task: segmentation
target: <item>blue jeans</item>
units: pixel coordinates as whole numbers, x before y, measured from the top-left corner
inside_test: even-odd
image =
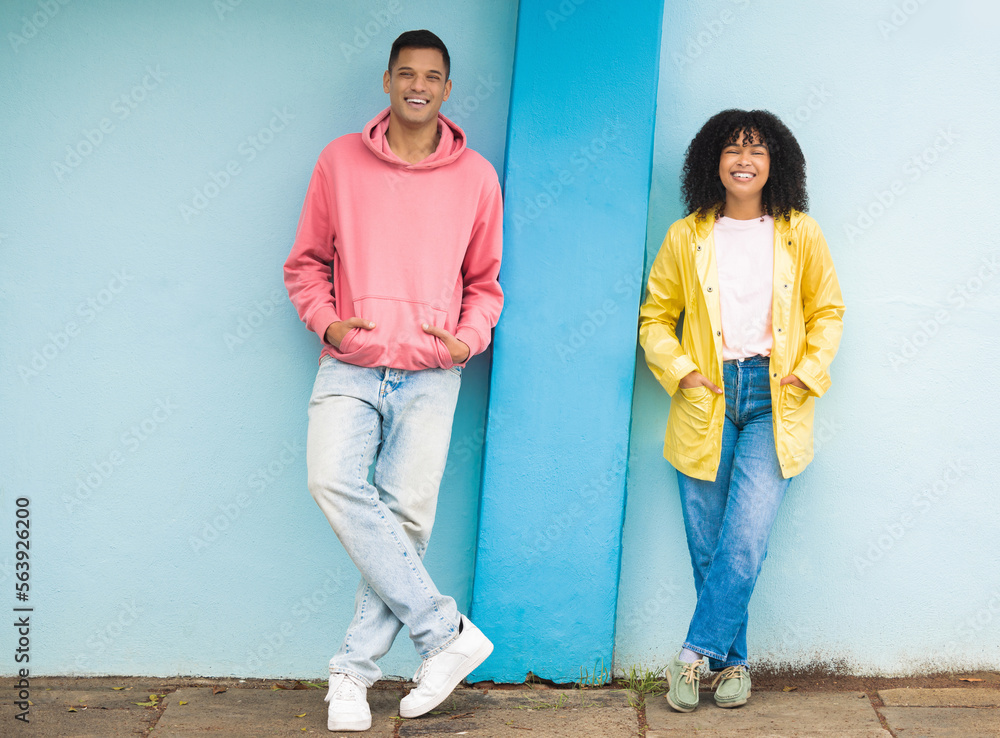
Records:
[[[355,613],[339,652],[330,660],[330,673],[348,673],[370,686],[382,676],[375,662],[387,653],[403,624],[407,626],[418,653],[425,659],[441,651],[458,635],[460,617],[454,599],[439,593],[422,562],[434,520],[438,492],[447,457],[453,420],[461,379],[461,368],[410,371],[382,367],[364,368],[323,356],[309,403],[307,459],[309,489],[362,576],[355,598]],[[373,483],[367,481],[374,462]]]
[[[747,664],[747,631],[748,605],[766,554],[769,534],[790,480],[783,478],[775,448],[767,357],[752,357],[746,360],[724,363],[724,387],[726,406],[720,464],[715,482],[697,480],[678,472],[681,502],[698,599],[684,647],[709,657],[709,665],[712,670]]]

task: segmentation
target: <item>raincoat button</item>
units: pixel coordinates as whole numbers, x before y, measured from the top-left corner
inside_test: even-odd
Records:
[[[707,289],[708,292],[712,292],[713,289],[710,285]]]
[[[702,250],[702,246],[700,245],[698,245],[697,248],[698,251],[700,251]]]
[[[717,336],[721,336],[721,331],[717,331]]]

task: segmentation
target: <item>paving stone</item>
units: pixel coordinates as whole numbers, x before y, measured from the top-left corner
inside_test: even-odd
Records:
[[[181,688],[166,698],[166,710],[150,734],[151,738],[174,738],[180,736],[236,737],[317,734],[335,737],[364,736],[387,738],[392,737],[401,692],[394,690],[368,690],[368,697],[373,719],[372,730],[362,733],[335,733],[326,729],[327,706],[324,700],[326,690],[286,690],[230,689],[214,696],[209,688]]]
[[[459,689],[431,714],[401,722],[398,735],[402,738],[465,735],[487,738],[523,738],[534,736],[540,738],[634,738],[638,732],[637,714],[628,704],[624,691],[598,690],[493,690],[486,692],[473,689]]]
[[[938,689],[916,688],[900,688],[896,689],[879,690],[878,694],[887,707],[901,706],[952,707],[1000,707],[1000,690],[990,689],[960,688],[944,688]]]
[[[158,716],[158,711],[130,703],[148,700],[148,694],[133,690],[125,694],[111,690],[46,690],[33,688],[31,692],[27,726],[14,718],[21,710],[12,704],[14,698],[6,694],[0,706],[0,735],[14,735],[23,734],[51,737],[98,738],[144,735]]]
[[[984,708],[914,707],[884,707],[879,709],[895,734],[901,738],[988,738],[1000,736],[1000,709]]]
[[[94,708],[112,709],[137,707],[134,703],[150,701],[149,695],[156,694],[160,700],[165,693],[148,687],[135,687],[118,690],[108,687],[99,689],[77,690],[53,689],[32,690],[31,699],[36,705],[46,705],[55,704],[69,706],[79,704]]]
[[[756,738],[782,738],[786,736],[800,738],[890,738],[890,734],[884,730],[868,698],[861,693],[780,693],[755,691],[744,707],[723,710],[715,705],[710,692],[701,694],[699,707],[693,713],[679,713],[672,710],[662,696],[646,698],[647,738],[663,738],[680,735],[696,735],[706,738],[736,738],[752,736]]]

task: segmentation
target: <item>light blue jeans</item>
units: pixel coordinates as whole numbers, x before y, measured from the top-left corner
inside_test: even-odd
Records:
[[[782,478],[774,441],[767,357],[752,357],[742,361],[724,363],[724,387],[726,407],[720,464],[715,482],[694,479],[678,471],[679,491],[698,598],[684,647],[709,657],[709,667],[714,670],[747,664],[747,633],[748,605],[766,554],[769,534],[790,480]]]
[[[458,634],[460,618],[455,600],[438,592],[422,562],[434,520],[439,487],[447,457],[455,408],[461,380],[461,368],[409,371],[383,367],[365,368],[323,357],[310,400],[307,449],[308,487],[362,577],[355,598],[355,613],[339,652],[330,660],[330,673],[348,673],[370,686],[382,676],[375,662],[387,653],[404,623],[420,656],[426,658],[443,650]],[[368,481],[373,462],[373,484]]]

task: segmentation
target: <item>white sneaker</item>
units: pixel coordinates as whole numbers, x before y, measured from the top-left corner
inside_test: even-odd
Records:
[[[352,676],[342,673],[330,674],[328,692],[324,700],[329,702],[328,715],[328,731],[366,731],[372,726],[371,714],[366,698],[367,687],[360,681]]]
[[[443,702],[459,683],[488,657],[493,649],[493,645],[485,635],[465,617],[461,616],[460,634],[446,649],[424,660],[412,680],[418,685],[402,699],[399,714],[405,718],[413,718],[425,714]]]

